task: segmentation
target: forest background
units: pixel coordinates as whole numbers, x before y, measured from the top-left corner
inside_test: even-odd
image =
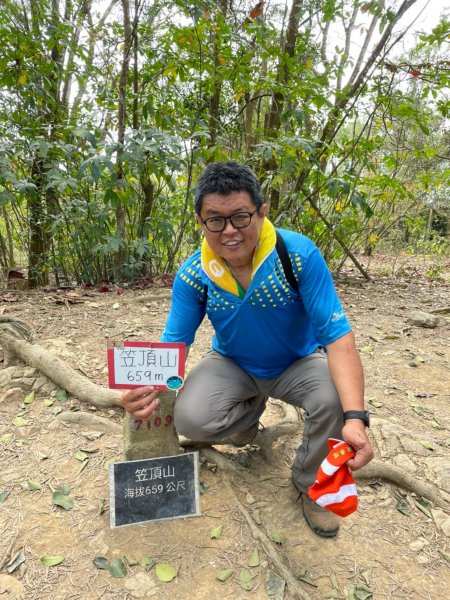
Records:
[[[444,256],[448,248],[449,180],[449,5],[437,0],[273,0],[264,2],[193,0],[3,0],[0,17],[0,263],[5,272],[17,266],[27,268],[30,288],[55,283],[95,284],[102,281],[130,281],[171,272],[197,246],[200,234],[192,217],[194,181],[208,162],[232,159],[251,165],[260,179],[265,197],[270,203],[270,217],[277,226],[293,228],[311,236],[337,271],[348,257],[364,276],[369,276],[359,256],[379,250],[421,252]]]

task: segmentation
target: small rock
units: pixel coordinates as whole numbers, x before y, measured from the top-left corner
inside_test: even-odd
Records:
[[[115,303],[112,305],[112,309],[115,310],[116,310],[120,308],[120,304],[119,303]]]
[[[420,311],[413,311],[408,318],[407,322],[413,325],[426,328],[435,328],[439,325],[440,319],[436,316],[432,314]]]
[[[247,504],[254,504],[256,500],[255,499],[250,493],[247,493],[246,497],[245,499]]]
[[[32,377],[26,377],[22,378],[20,383],[25,387],[30,389],[34,386],[36,379]]]
[[[11,575],[0,574],[0,596],[5,600],[23,600],[25,592],[23,584]]]
[[[89,441],[94,441],[98,439],[104,435],[104,432],[98,431],[83,431],[79,434]]]
[[[157,586],[152,577],[145,573],[141,572],[135,575],[135,576],[127,578],[125,582],[125,588],[129,591],[133,598],[148,598],[155,595],[158,591]]]
[[[429,544],[429,542],[423,538],[418,538],[418,539],[410,543],[409,546],[410,549],[415,552],[420,552],[425,546]]]
[[[22,403],[24,399],[25,395],[24,391],[20,388],[11,388],[4,393],[0,398],[0,403],[9,403],[13,402]]]

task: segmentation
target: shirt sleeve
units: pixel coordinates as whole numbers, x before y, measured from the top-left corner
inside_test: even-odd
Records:
[[[204,292],[200,285],[191,283],[189,278],[178,272],[175,278],[172,290],[172,301],[170,311],[162,334],[160,340],[163,342],[183,342],[188,346],[192,344],[194,340],[196,332],[204,317],[205,311]]]
[[[299,290],[307,313],[311,320],[315,334],[319,343],[324,346],[334,342],[351,331],[351,327],[336,291],[331,274],[326,263],[317,247],[311,243],[312,249],[304,261],[300,274]]]

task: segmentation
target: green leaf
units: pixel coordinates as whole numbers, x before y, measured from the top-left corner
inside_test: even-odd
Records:
[[[60,555],[44,555],[40,558],[40,562],[45,566],[50,567],[55,566],[62,563],[64,560],[64,556]]]
[[[61,402],[65,402],[68,400],[68,396],[66,391],[63,389],[58,389],[55,394],[56,401],[57,400]]]
[[[216,576],[216,579],[222,582],[224,582],[228,580],[233,574],[233,570],[231,569],[223,569],[218,572]]]
[[[402,514],[406,516],[410,516],[411,512],[410,506],[408,501],[405,499],[399,499],[396,505],[396,509]]]
[[[35,392],[34,389],[31,393],[26,396],[25,395],[24,401],[23,399],[24,404],[30,404],[34,401],[35,397]]]
[[[122,559],[118,558],[112,560],[107,568],[107,569],[113,577],[118,578],[122,578],[126,576],[127,572],[126,567]]]
[[[251,572],[247,569],[241,569],[239,576],[239,583],[241,587],[247,591],[251,591],[253,587],[253,576]]]
[[[98,504],[98,514],[101,515],[105,512],[106,505],[106,501],[105,498],[100,498]]]
[[[28,425],[28,421],[22,417],[20,416],[14,417],[13,424],[18,427],[22,427]]]
[[[157,563],[156,559],[154,559],[148,556],[145,556],[141,559],[140,563],[142,567],[143,567],[147,570],[151,570],[154,565],[155,567],[156,561]]]
[[[259,549],[255,548],[249,558],[248,563],[247,563],[249,567],[256,567],[260,565],[260,560],[258,550]]]
[[[69,485],[65,483],[55,488],[55,490],[53,491],[58,492],[64,495],[69,495],[71,491]]]
[[[30,480],[28,480],[27,483],[27,487],[29,491],[37,491],[42,489],[41,485],[37,482]]]
[[[89,457],[89,455],[85,452],[81,450],[79,450],[74,454],[74,458],[81,462],[86,461]]]
[[[163,582],[169,582],[173,580],[177,576],[177,572],[175,568],[171,565],[167,563],[157,563],[155,569],[155,573],[158,579]]]
[[[219,539],[221,536],[223,528],[223,525],[219,525],[218,527],[212,529],[210,533],[210,538],[213,539]]]
[[[283,542],[282,536],[278,532],[274,531],[272,533],[271,531],[270,537],[274,543],[281,545]]]
[[[0,436],[0,443],[5,445],[11,442],[13,438],[13,434],[9,433]]]
[[[94,565],[99,569],[104,570],[109,570],[109,561],[105,558],[107,557],[100,556],[96,556],[93,560]]]
[[[8,496],[9,496],[10,492],[8,491],[4,491],[0,492],[0,504],[4,503]]]
[[[66,510],[70,510],[74,507],[74,502],[72,498],[65,494],[60,493],[62,492],[55,491],[52,496],[53,504],[61,507]]]

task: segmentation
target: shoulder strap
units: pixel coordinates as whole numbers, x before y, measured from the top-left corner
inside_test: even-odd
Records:
[[[293,289],[298,293],[299,289],[298,282],[294,274],[291,261],[284,241],[281,235],[277,229],[276,234],[276,249],[279,257],[282,264],[284,273],[288,282]]]

